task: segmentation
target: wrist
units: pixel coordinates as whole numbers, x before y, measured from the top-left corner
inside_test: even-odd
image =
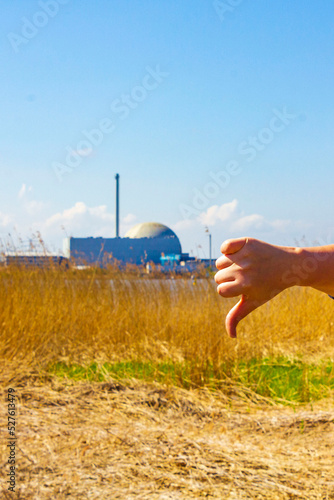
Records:
[[[334,295],[334,274],[332,270],[334,269],[334,246],[329,247],[323,247],[289,248],[289,255],[288,270],[285,275],[285,276],[289,282],[289,286],[297,285],[302,286],[312,287],[318,290]]]
[[[295,247],[282,247],[283,252],[285,257],[283,261],[284,271],[282,275],[282,283],[285,289],[296,285],[300,286],[309,286],[308,284],[309,274],[310,272],[308,260],[307,261],[308,256],[305,248]]]
[[[302,254],[302,266],[306,276],[303,283],[303,286],[309,286],[334,296],[334,245],[328,245],[328,246],[304,248]]]

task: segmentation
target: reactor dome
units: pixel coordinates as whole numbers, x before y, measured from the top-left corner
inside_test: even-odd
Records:
[[[175,233],[168,227],[162,224],[153,222],[148,222],[146,223],[141,223],[136,225],[132,228],[125,234],[125,238],[149,238],[162,240],[169,243],[166,247],[166,251],[169,253],[181,254],[181,245],[179,239]]]
[[[153,222],[148,222],[146,223],[142,223],[138,224],[133,227],[126,233],[125,237],[132,238],[155,238],[168,237],[177,238],[176,234],[172,230],[166,226],[162,224]]]

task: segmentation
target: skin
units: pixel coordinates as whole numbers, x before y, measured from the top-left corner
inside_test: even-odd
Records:
[[[222,256],[216,260],[217,271],[215,278],[218,293],[225,298],[241,296],[240,300],[229,312],[226,318],[226,329],[229,336],[235,338],[237,334],[237,326],[239,322],[255,309],[268,301],[285,289],[295,285],[302,286],[310,286],[329,295],[334,295],[334,245],[306,248],[277,246],[252,238],[243,237],[235,239],[226,240],[221,247]]]

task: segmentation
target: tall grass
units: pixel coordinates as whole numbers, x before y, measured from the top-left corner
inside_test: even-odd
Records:
[[[309,289],[290,288],[257,310],[240,324],[238,340],[229,339],[224,329],[224,318],[230,307],[235,303],[234,299],[224,300],[219,297],[212,279],[201,279],[194,283],[191,279],[171,280],[166,279],[148,280],[133,274],[125,279],[121,271],[76,270],[53,267],[42,269],[18,267],[0,268],[0,362],[4,375],[9,378],[33,368],[41,371],[60,366],[90,366],[93,362],[100,366],[115,366],[121,362],[153,367],[148,377],[155,373],[157,378],[161,366],[169,366],[169,381],[186,386],[209,385],[217,388],[221,380],[233,380],[240,384],[247,384],[256,389],[261,386],[256,377],[265,380],[263,365],[287,364],[300,360],[304,368],[294,377],[307,383],[304,367],[330,361],[334,356],[334,303],[325,295]],[[271,368],[270,372],[279,380],[279,372]]]

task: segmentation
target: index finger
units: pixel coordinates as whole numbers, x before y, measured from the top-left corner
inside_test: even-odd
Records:
[[[217,269],[221,270],[230,266],[233,262],[228,256],[223,255],[217,259],[215,264]]]
[[[221,248],[221,252],[225,255],[232,254],[237,252],[241,250],[247,242],[249,238],[243,237],[239,238],[238,238],[226,240],[222,243]]]

